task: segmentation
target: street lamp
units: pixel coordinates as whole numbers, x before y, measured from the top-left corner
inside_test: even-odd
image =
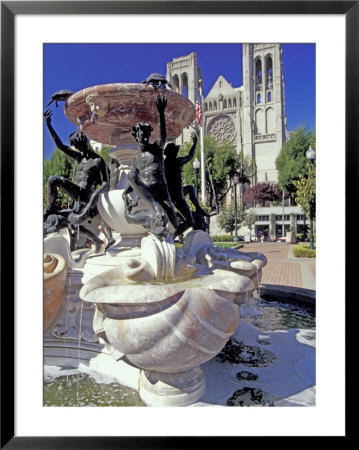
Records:
[[[197,156],[193,162],[193,168],[195,172],[195,186],[197,198],[198,198],[198,181],[200,165],[200,161],[198,161]]]
[[[239,240],[237,232],[237,185],[239,182],[239,177],[238,175],[234,175],[233,177],[234,191],[234,232],[235,230],[234,238],[234,242],[238,242]]]
[[[312,209],[310,206],[310,249],[312,250],[314,249],[313,240],[313,216]],[[313,164],[315,157],[315,153],[314,149],[310,145],[309,149],[306,152],[306,157],[308,162],[310,166]]]
[[[312,164],[315,158],[315,153],[314,149],[313,149],[310,144],[310,147],[309,148],[306,152],[306,157],[309,163]]]

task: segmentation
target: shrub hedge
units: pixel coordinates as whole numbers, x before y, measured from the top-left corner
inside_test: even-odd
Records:
[[[311,250],[308,245],[295,245],[293,248],[293,254],[295,257],[304,258],[315,258],[316,256],[316,250]]]
[[[230,235],[215,235],[211,236],[213,241],[216,242],[233,242],[234,238],[234,236]],[[241,238],[239,238],[239,240],[244,240]]]

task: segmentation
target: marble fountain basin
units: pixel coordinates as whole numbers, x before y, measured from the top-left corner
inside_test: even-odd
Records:
[[[202,267],[194,273],[191,279],[174,282],[158,282],[125,284],[119,269],[113,269],[93,278],[80,290],[80,296],[84,301],[94,303],[97,307],[95,322],[102,323],[103,330],[110,345],[125,355],[128,360],[139,368],[169,373],[185,371],[210,359],[220,351],[238,327],[240,317],[239,308],[234,302],[239,292],[253,291],[253,283],[250,279],[231,272],[220,270],[212,270]],[[97,325],[97,331],[101,330],[101,325]]]
[[[158,95],[164,95],[168,101],[165,113],[167,141],[172,141],[180,135],[183,129],[190,125],[195,120],[195,108],[191,101],[180,94],[171,90],[138,83],[113,83],[88,87],[73,94],[66,100],[65,113],[66,117],[77,126],[81,126],[88,137],[98,142],[110,145],[118,145],[125,141],[133,142],[134,140],[131,134],[132,127],[139,122],[151,123],[154,129],[151,136],[152,142],[157,139],[159,116],[155,105],[155,101]]]
[[[213,247],[212,238],[202,231],[188,233],[183,249],[176,248],[170,237],[164,242],[150,236],[142,239],[140,256],[118,260],[116,267],[93,276],[82,287],[79,295],[82,300],[96,305],[93,327],[96,334],[115,358],[123,360],[141,370],[139,394],[147,405],[177,406],[190,404],[198,400],[205,391],[205,379],[200,365],[210,360],[220,352],[237,329],[240,321],[240,306],[252,293],[259,282],[261,267],[267,262],[257,254],[246,255],[236,252],[236,257],[224,249],[220,251]]]
[[[94,329],[97,335],[106,345],[110,353],[117,359],[123,359],[128,363],[140,369],[139,392],[141,399],[149,406],[185,406],[198,400],[205,393],[205,378],[200,365],[211,359],[222,350],[229,338],[237,329],[240,318],[240,310],[236,302],[243,294],[252,292],[255,287],[253,281],[249,278],[227,270],[217,269],[194,263],[195,258],[173,252],[167,253],[167,264],[157,264],[156,257],[150,257],[147,262],[143,262],[145,252],[142,252],[142,260],[127,261],[116,267],[93,277],[81,288],[80,299],[97,305],[94,320]],[[135,281],[128,278],[129,268],[136,273],[136,267],[149,269],[149,273],[166,273],[165,280]],[[176,277],[177,273],[187,274],[187,278]],[[168,277],[172,272],[173,278]]]

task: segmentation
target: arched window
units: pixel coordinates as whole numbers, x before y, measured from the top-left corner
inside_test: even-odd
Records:
[[[179,93],[179,78],[176,74],[173,78],[173,87],[175,92]]]
[[[268,102],[272,102],[272,93],[270,92],[268,92],[267,96],[267,100]]]
[[[228,99],[228,108],[232,108],[232,103],[231,99]]]
[[[261,102],[261,95],[259,92],[257,95],[257,104],[260,104]]]
[[[236,98],[233,98],[233,107],[236,108],[237,107],[237,103]]]
[[[256,72],[256,85],[258,86],[262,85],[262,63],[260,59],[257,59],[256,62],[255,66]]]
[[[273,64],[271,56],[268,56],[266,59],[266,84],[267,88],[272,88],[273,84]]]
[[[212,102],[209,102],[209,111],[212,111]]]
[[[263,109],[258,109],[255,114],[255,134],[265,134],[265,116],[263,111],[261,110]]]
[[[182,79],[182,95],[186,97],[188,97],[188,78],[186,73],[183,73],[181,77]]]
[[[222,81],[220,81],[219,84],[219,88],[222,88]]]
[[[275,133],[276,129],[276,120],[274,111],[272,107],[271,107],[266,110],[266,117],[267,129],[267,133],[270,134]]]
[[[227,101],[225,98],[223,101],[223,109],[226,109],[227,107]]]
[[[204,110],[207,111],[208,111],[208,104],[206,101],[204,105]]]
[[[217,103],[218,102],[214,101],[214,106],[213,104],[214,110],[217,110]]]

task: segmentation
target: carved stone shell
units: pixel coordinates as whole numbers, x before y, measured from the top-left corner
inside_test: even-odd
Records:
[[[49,330],[54,323],[62,307],[64,299],[66,279],[66,260],[59,254],[44,254],[44,276],[43,285],[44,291],[43,314],[43,329],[44,333]]]
[[[203,363],[214,357],[224,346],[229,338],[237,329],[240,317],[239,308],[234,302],[238,292],[253,290],[253,281],[232,272],[217,270],[211,275],[203,277],[195,277],[188,281],[169,284],[149,285],[113,285],[112,281],[115,277],[115,269],[105,276],[101,274],[102,280],[94,278],[81,289],[80,296],[83,300],[96,303],[99,313],[102,317],[102,328],[106,334],[106,338],[113,348],[125,355],[130,362],[143,369],[169,373],[183,371]],[[108,283],[104,279],[108,275]]]

